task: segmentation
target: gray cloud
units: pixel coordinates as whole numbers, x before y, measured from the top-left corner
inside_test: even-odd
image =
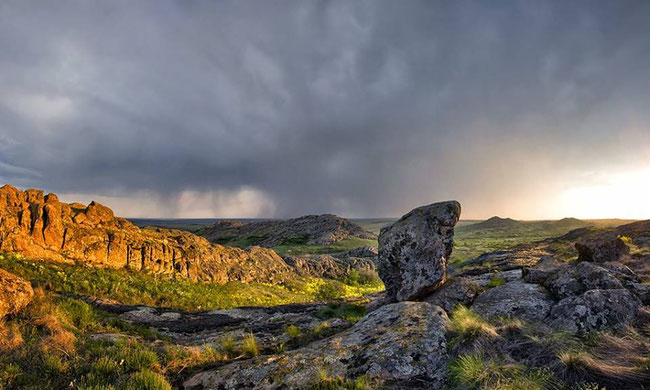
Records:
[[[138,215],[134,202],[151,201],[145,211],[163,216],[188,216],[187,207],[178,203],[185,193],[205,194],[217,217],[230,202],[245,213],[290,216],[311,212],[335,212],[353,216],[398,215],[419,204],[449,198],[461,200],[467,216],[481,217],[496,213],[525,217],[558,216],[566,211],[552,204],[566,187],[583,184],[585,172],[650,167],[650,26],[650,3],[643,1],[500,1],[496,2],[294,1],[221,2],[201,1],[5,1],[0,3],[0,180],[22,186],[92,196],[111,196],[116,209]],[[259,207],[242,207],[246,202],[260,202]]]

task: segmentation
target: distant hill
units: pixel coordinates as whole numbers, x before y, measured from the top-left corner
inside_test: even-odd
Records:
[[[204,237],[214,243],[240,245],[257,245],[267,247],[271,247],[284,244],[314,244],[327,245],[353,237],[365,239],[377,239],[376,235],[347,219],[331,214],[324,214],[320,215],[308,215],[297,218],[285,220],[272,220],[256,222],[228,221],[219,221],[208,227],[197,230],[196,234]]]
[[[510,229],[520,227],[523,223],[519,221],[509,218],[503,218],[495,216],[484,221],[470,225],[465,228],[467,230],[473,230],[496,229]]]

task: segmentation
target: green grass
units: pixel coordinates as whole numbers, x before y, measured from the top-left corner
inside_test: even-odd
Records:
[[[350,285],[339,281],[314,278],[296,279],[280,285],[233,282],[224,284],[208,283],[199,283],[188,280],[157,277],[138,271],[123,269],[95,268],[82,265],[65,264],[43,261],[33,261],[10,255],[4,255],[0,261],[0,268],[60,292],[90,296],[115,300],[124,304],[134,304],[176,308],[190,311],[223,309],[244,306],[271,306],[283,304],[301,303],[358,296],[383,290],[383,284],[378,280],[368,280],[368,283],[360,284],[357,279]]]
[[[280,255],[297,255],[316,254],[328,254],[346,251],[363,246],[377,246],[377,240],[371,239],[365,239],[354,237],[353,237],[328,245],[311,245],[304,243],[290,243],[276,246],[272,248]]]
[[[543,390],[548,389],[553,377],[549,371],[540,369],[529,369],[521,365],[512,363],[508,364],[501,360],[488,358],[480,354],[466,354],[459,357],[450,363],[449,370],[452,381],[457,387],[469,389],[502,390],[515,390],[519,389],[536,390]]]

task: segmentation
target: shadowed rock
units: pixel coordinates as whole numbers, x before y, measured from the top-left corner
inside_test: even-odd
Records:
[[[575,243],[575,247],[579,254],[578,261],[598,262],[617,261],[623,256],[629,254],[629,248],[625,243],[620,236],[612,232],[608,232],[603,234],[592,236],[588,236]]]
[[[451,313],[455,306],[459,305],[463,305],[467,306],[471,304],[480,291],[480,286],[475,283],[470,279],[461,277],[451,279],[438,290],[424,300],[429,303],[442,307],[447,313]]]
[[[460,204],[455,201],[446,201],[416,208],[391,225],[382,229],[379,238],[378,272],[385,284],[388,295],[391,299],[398,301],[413,300],[427,295],[442,285],[445,281],[447,261],[452,252],[454,227],[459,220],[461,209]]]
[[[547,291],[542,287],[535,284],[524,283],[518,280],[490,289],[477,297],[474,301],[472,308],[475,312],[483,316],[490,318],[501,316],[519,318],[526,321],[534,322],[538,322],[542,320],[546,317],[554,303]]]

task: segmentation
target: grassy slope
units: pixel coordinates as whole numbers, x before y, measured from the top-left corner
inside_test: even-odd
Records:
[[[231,283],[222,285],[156,277],[139,272],[127,270],[104,269],[24,259],[19,256],[2,254],[0,258],[0,267],[32,281],[37,288],[35,301],[19,315],[0,322],[0,389],[34,389],[43,390],[68,388],[105,390],[120,389],[131,390],[150,389],[163,390],[178,388],[184,378],[205,366],[240,356],[260,353],[252,333],[243,340],[226,339],[196,347],[174,345],[154,331],[126,323],[116,316],[94,308],[82,300],[56,293],[68,293],[110,299],[126,304],[140,304],[171,307],[186,310],[205,310],[257,305],[264,306],[335,299],[366,294],[384,289],[380,281],[355,273],[340,281],[311,278],[291,281],[282,285]],[[363,306],[346,304],[328,306],[322,313],[323,318],[339,317],[354,322],[366,314]],[[112,339],[98,339],[91,337],[96,333],[107,333],[120,336]],[[316,334],[306,336],[320,337]]]
[[[343,281],[309,278],[295,280],[279,285],[233,282],[222,284],[193,282],[188,280],[157,277],[137,271],[95,268],[82,265],[72,265],[23,259],[17,256],[1,255],[0,268],[30,280],[36,284],[50,287],[56,291],[115,300],[124,304],[137,304],[176,308],[189,311],[222,309],[240,306],[270,306],[283,304],[309,302],[363,295],[382,290],[384,286],[377,280],[369,280],[349,278]]]

